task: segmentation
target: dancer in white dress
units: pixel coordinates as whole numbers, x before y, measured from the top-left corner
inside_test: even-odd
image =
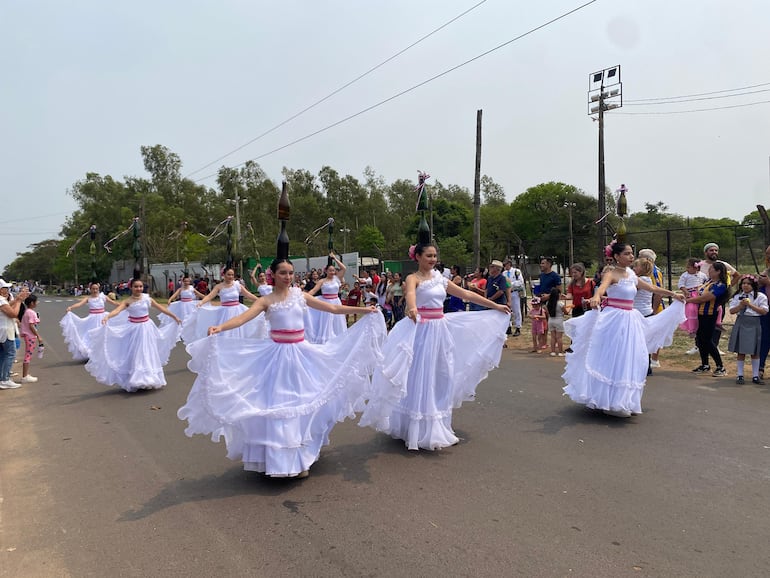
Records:
[[[312,343],[323,343],[347,330],[346,316],[330,313],[310,308],[307,312],[305,327],[306,339]],[[332,304],[341,305],[339,294],[341,285],[344,281],[346,266],[331,252],[330,256],[335,264],[328,265],[325,270],[325,278],[315,284],[308,294],[314,296],[320,292],[320,299]]]
[[[615,243],[607,248],[616,264],[603,274],[601,284],[589,302],[591,309],[585,315],[565,321],[565,332],[572,340],[573,353],[567,354],[565,371],[562,376],[566,384],[564,391],[572,400],[589,408],[602,410],[609,415],[624,417],[642,413],[641,400],[648,370],[648,355],[671,343],[674,331],[684,319],[683,295],[640,280],[630,268],[634,258],[632,246],[622,243]],[[675,298],[675,302],[659,314],[646,318],[632,306],[637,288]],[[603,309],[597,309],[606,293],[607,300]]]
[[[335,423],[353,415],[363,404],[363,394],[378,358],[380,345],[386,333],[383,317],[378,311],[331,304],[309,296],[291,285],[294,276],[292,263],[286,259],[276,259],[271,267],[275,284],[273,293],[258,300],[245,313],[209,329],[209,337],[188,345],[187,349],[192,358],[187,366],[198,375],[185,404],[178,412],[178,418],[188,421],[186,435],[209,434],[215,442],[224,436],[230,460],[242,459],[245,470],[261,472],[273,477],[306,477],[310,467],[319,457],[321,447],[329,443],[329,435]],[[304,313],[307,306],[331,313],[369,313],[350,330],[322,345],[311,344],[304,340]],[[236,343],[221,338],[265,312],[271,326],[271,339],[243,339]]]
[[[168,309],[172,312],[184,323],[185,319],[195,311],[197,300],[206,298],[204,294],[198,291],[193,287],[189,276],[182,277],[182,285],[168,298]],[[164,315],[161,318],[161,324],[165,324],[174,322],[171,317]]]
[[[180,319],[165,307],[143,293],[144,286],[142,280],[134,279],[131,284],[131,296],[120,303],[118,307],[102,319],[103,326],[89,332],[92,343],[91,356],[85,368],[98,382],[108,386],[116,385],[128,392],[134,392],[140,389],[157,389],[166,385],[163,369],[175,344],[179,339]],[[155,308],[174,319],[176,323],[158,328],[149,318],[149,307]],[[128,311],[128,322],[118,323],[108,322],[123,311]]]
[[[436,247],[430,244],[419,244],[414,248],[419,267],[418,272],[407,277],[405,282],[406,316],[391,331],[383,348],[383,363],[375,372],[369,400],[359,423],[405,441],[409,450],[425,449],[434,450],[457,444],[458,440],[452,429],[452,411],[464,402],[474,398],[477,386],[499,362],[510,320],[510,310],[507,305],[497,304],[476,293],[468,291],[451,282],[434,268],[437,261]],[[443,314],[443,303],[447,293],[493,310]]]
[[[85,361],[90,357],[91,343],[89,333],[92,329],[100,327],[102,318],[106,315],[105,304],[109,303],[114,306],[119,306],[118,302],[101,293],[99,283],[95,282],[89,286],[89,295],[67,308],[65,316],[60,321],[60,326],[62,330],[65,342],[74,360],[79,361]],[[89,315],[83,318],[77,316],[71,311],[80,307],[88,303]]]
[[[257,301],[257,297],[238,281],[235,280],[235,270],[228,267],[224,272],[224,281],[217,284],[208,295],[196,304],[196,309],[185,319],[182,331],[182,339],[188,344],[206,336],[209,327],[220,324],[248,310],[246,306],[240,303],[239,297],[243,296],[253,301]],[[262,320],[251,323],[229,333],[228,338],[238,339],[255,336],[259,331]],[[220,297],[220,306],[212,305],[210,303],[216,296]]]

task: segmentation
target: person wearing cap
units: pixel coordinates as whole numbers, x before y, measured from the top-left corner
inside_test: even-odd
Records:
[[[0,389],[16,389],[22,385],[11,380],[11,370],[16,354],[16,323],[21,305],[29,295],[28,287],[23,286],[17,297],[13,301],[9,293],[12,285],[0,278]]]
[[[703,249],[704,257],[700,264],[700,270],[710,279],[710,269],[713,264],[718,262],[724,264],[727,271],[727,282],[728,288],[737,284],[740,280],[740,275],[734,267],[725,261],[718,259],[719,253],[719,247],[717,243],[711,242],[705,244]],[[723,307],[720,305],[717,315],[717,322],[713,334],[713,342],[717,350],[723,330],[722,325],[722,318],[724,314]],[[687,352],[689,354],[691,350]]]
[[[499,304],[511,306],[511,289],[503,273],[503,265],[501,261],[497,260],[491,260],[489,267],[489,275],[486,286],[486,298],[494,302]]]

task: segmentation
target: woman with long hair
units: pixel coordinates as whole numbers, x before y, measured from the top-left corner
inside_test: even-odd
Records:
[[[706,373],[710,371],[709,356],[713,358],[716,365],[713,375],[717,377],[726,375],[721,356],[713,339],[716,329],[717,319],[721,305],[728,299],[728,286],[727,267],[720,261],[714,261],[709,270],[709,281],[699,288],[699,292],[697,296],[687,298],[685,302],[698,304],[698,327],[696,333],[696,343],[701,359],[701,365],[693,369],[693,373]]]
[[[227,267],[224,272],[224,280],[216,285],[203,299],[196,303],[196,309],[185,320],[182,330],[182,338],[187,344],[207,336],[208,327],[220,324],[248,310],[246,306],[240,303],[241,296],[256,302],[258,298],[235,278],[235,270]],[[263,319],[254,321],[250,324],[228,334],[228,338],[238,339],[264,333],[261,329]],[[211,302],[218,295],[220,299],[220,306],[211,306]]]
[[[188,366],[197,376],[186,403],[178,412],[178,418],[188,421],[186,435],[207,434],[215,441],[224,436],[229,459],[241,459],[245,470],[261,472],[274,477],[306,477],[312,464],[319,458],[321,447],[329,443],[329,435],[335,423],[353,415],[362,408],[364,392],[379,355],[379,347],[386,333],[382,315],[373,308],[359,308],[329,303],[291,286],[294,274],[292,263],[287,259],[276,259],[271,266],[275,287],[271,294],[258,300],[246,312],[208,329],[209,336],[186,347],[192,358]],[[349,330],[321,344],[312,344],[304,339],[305,312],[308,307],[331,314],[342,315],[349,313],[368,314]],[[265,314],[270,324],[270,339],[243,338],[235,347],[221,338],[259,316]]]
[[[128,392],[134,392],[140,389],[157,389],[166,385],[163,367],[168,361],[170,353],[179,338],[181,320],[165,306],[157,302],[144,293],[144,284],[139,278],[131,281],[131,296],[124,300],[110,313],[101,319],[102,327],[91,330],[90,335],[92,345],[89,361],[84,368],[99,382],[108,386],[116,385]],[[175,323],[158,327],[150,320],[149,313],[150,306],[174,319]],[[108,321],[125,311],[128,315],[127,321],[117,323]]]
[[[625,243],[615,242],[604,250],[612,257],[614,264],[603,272],[601,284],[588,302],[592,310],[579,317],[568,320],[564,324],[566,333],[572,340],[573,353],[566,354],[566,368],[562,376],[566,384],[564,391],[572,400],[589,408],[602,410],[609,415],[624,417],[642,413],[641,400],[647,375],[649,354],[671,343],[675,329],[684,318],[683,295],[639,280],[630,267],[634,260],[633,248]],[[646,318],[632,306],[638,288],[674,298],[678,301],[658,315]],[[606,294],[607,299],[603,310],[598,308]]]
[[[320,310],[309,308],[307,312],[307,318],[305,324],[305,338],[312,343],[323,343],[331,338],[344,332],[347,328],[345,315],[339,315]],[[331,304],[342,305],[339,296],[341,285],[344,281],[344,275],[347,267],[332,253],[330,254],[334,264],[328,264],[324,271],[325,277],[316,283],[306,294],[313,296],[320,294],[319,298]]]
[[[118,306],[120,303],[110,298],[100,291],[100,285],[97,281],[89,284],[89,294],[74,304],[67,307],[66,313],[59,323],[68,349],[74,360],[79,361],[89,360],[91,346],[90,331],[101,326],[101,321],[107,314],[105,306],[107,302],[113,306]],[[75,315],[72,310],[88,304],[89,313],[87,317],[82,318]]]
[[[440,449],[459,442],[452,428],[452,411],[464,402],[474,398],[477,386],[499,362],[510,318],[510,310],[507,305],[497,304],[476,293],[460,288],[434,269],[437,259],[437,249],[432,243],[416,244],[414,252],[419,271],[408,276],[405,282],[406,318],[399,322],[390,333],[383,349],[383,361],[374,374],[371,393],[359,425],[372,427],[397,439],[404,440],[408,449]],[[447,292],[492,310],[443,315],[443,304]]]
[[[585,266],[581,263],[574,263],[570,268],[570,272],[571,280],[567,287],[566,294],[572,302],[571,314],[573,318],[583,315],[585,311],[583,303],[588,301],[592,296],[596,286],[593,279],[586,279],[585,272]]]

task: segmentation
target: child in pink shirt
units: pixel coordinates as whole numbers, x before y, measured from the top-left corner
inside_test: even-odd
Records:
[[[26,307],[21,319],[21,326],[20,330],[21,336],[25,343],[25,350],[22,367],[22,383],[33,383],[38,381],[38,378],[29,374],[29,367],[32,356],[38,342],[42,346],[37,328],[40,321],[38,316],[35,310],[37,305],[37,296],[31,295],[25,299],[24,303]]]

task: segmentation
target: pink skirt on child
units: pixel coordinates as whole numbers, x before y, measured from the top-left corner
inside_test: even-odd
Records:
[[[546,325],[546,320],[542,319],[532,319],[532,335],[541,335],[545,333]]]
[[[693,303],[687,303],[685,306],[685,312],[686,320],[678,326],[687,333],[694,336],[697,331],[698,325],[698,312],[699,304]],[[698,295],[698,290],[689,290],[689,297],[694,297]]]

